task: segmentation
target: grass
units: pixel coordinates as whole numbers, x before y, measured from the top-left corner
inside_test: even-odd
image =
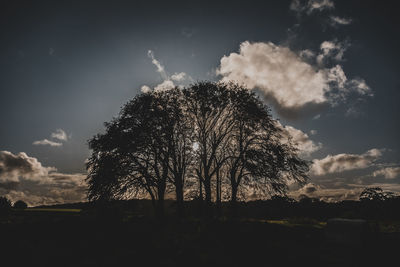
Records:
[[[327,223],[311,219],[305,218],[295,218],[291,219],[271,220],[266,220],[267,223],[273,224],[277,224],[289,227],[302,226],[309,226],[321,229],[325,227]]]
[[[62,212],[77,213],[81,212],[81,209],[73,209],[55,208],[28,208],[23,211],[28,211],[45,212]]]

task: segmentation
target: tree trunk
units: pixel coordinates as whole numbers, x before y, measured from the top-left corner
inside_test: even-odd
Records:
[[[175,183],[176,198],[177,208],[177,212],[179,217],[184,217],[184,199],[183,188],[183,184],[179,181],[177,181],[176,185]]]
[[[204,183],[205,195],[205,209],[206,207],[205,213],[206,217],[210,218],[213,216],[212,207],[212,196],[211,187],[211,183],[210,179],[205,179]]]
[[[217,216],[220,217],[221,215],[221,180],[220,173],[219,169],[216,173],[216,198]]]
[[[232,182],[231,187],[231,204],[230,202],[231,215],[233,218],[237,217],[237,195],[238,187],[234,184]]]
[[[163,182],[162,183],[158,185],[158,189],[157,193],[158,197],[156,205],[156,215],[158,219],[162,220],[164,217],[164,200],[165,194],[166,184],[167,183]]]

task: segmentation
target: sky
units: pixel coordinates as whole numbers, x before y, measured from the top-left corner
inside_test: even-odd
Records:
[[[295,197],[303,194],[329,201],[356,199],[365,187],[377,186],[400,194],[400,127],[399,123],[400,77],[400,39],[399,20],[394,1],[277,0],[273,1],[16,1],[1,1],[0,9],[0,193],[14,201],[21,199],[32,205],[85,201],[85,161],[90,154],[87,143],[92,136],[104,130],[103,123],[117,115],[122,105],[139,93],[187,85],[200,80],[240,82],[256,92],[272,109],[272,114],[297,143],[303,157],[311,162],[309,183],[302,187],[291,185],[289,195]]]

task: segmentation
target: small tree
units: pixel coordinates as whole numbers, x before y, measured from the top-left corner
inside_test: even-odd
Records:
[[[23,202],[25,201],[19,200],[15,202],[13,206],[16,210],[17,209],[22,210],[27,208],[27,203]]]

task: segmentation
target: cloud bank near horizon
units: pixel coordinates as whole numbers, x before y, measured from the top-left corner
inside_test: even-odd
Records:
[[[73,202],[80,202],[86,200],[86,184],[85,182],[86,174],[79,173],[73,174],[59,173],[55,167],[44,167],[36,158],[28,156],[24,151],[17,154],[7,151],[0,151],[0,195],[6,196],[13,202],[21,199],[31,206],[55,204]]]

